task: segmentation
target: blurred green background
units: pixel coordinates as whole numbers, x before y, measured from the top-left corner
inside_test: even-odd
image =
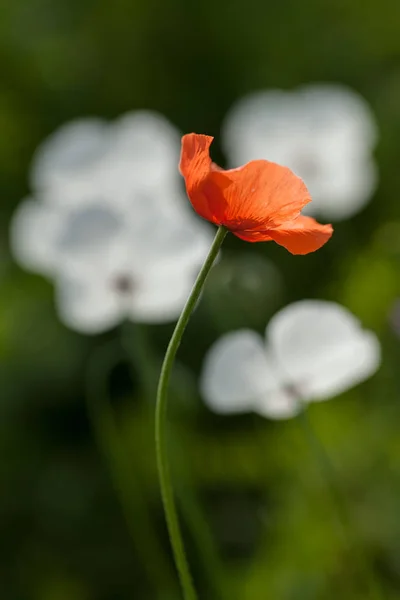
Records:
[[[286,303],[306,297],[332,299],[345,305],[381,337],[384,364],[375,377],[331,402],[311,406],[310,418],[336,466],[338,483],[346,498],[354,532],[385,590],[385,599],[400,599],[400,374],[400,341],[390,327],[389,312],[400,292],[400,3],[396,0],[260,1],[112,0],[13,0],[0,7],[0,186],[1,192],[0,273],[0,597],[5,600],[137,600],[179,598],[157,484],[152,434],[154,403],[144,386],[137,351],[145,352],[145,363],[156,373],[174,325],[138,327],[132,324],[98,337],[79,336],[58,323],[51,282],[21,270],[13,262],[8,247],[8,226],[13,210],[29,190],[27,176],[32,154],[39,143],[62,123],[87,114],[111,119],[128,110],[147,108],[163,112],[182,131],[196,131],[216,135],[216,159],[225,164],[217,143],[221,122],[232,103],[245,93],[268,87],[291,88],[311,81],[343,82],[363,94],[379,121],[380,141],[376,153],[381,180],[373,201],[357,217],[337,224],[332,241],[319,252],[299,261],[274,244],[249,245],[229,236],[218,276],[213,276],[181,346],[171,394],[171,456],[188,552],[201,598],[223,598],[246,600],[301,600],[369,597],[351,560],[317,462],[297,420],[276,423],[256,416],[216,417],[204,407],[196,387],[204,352],[221,333],[245,325],[262,331],[271,315]],[[95,391],[114,412],[98,424],[109,444],[101,448],[89,420],[86,399]],[[134,509],[130,538],[116,490],[122,477],[130,486],[126,503]],[[105,361],[101,377],[87,378],[94,360]],[[277,279],[266,258],[277,264],[282,277]],[[261,283],[255,287],[247,284],[251,276]],[[120,475],[113,479],[110,462]],[[101,353],[108,347],[113,361]],[[227,283],[221,291],[224,270]]]

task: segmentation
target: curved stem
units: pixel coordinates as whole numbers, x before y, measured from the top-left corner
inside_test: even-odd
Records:
[[[210,270],[217,256],[218,252],[227,233],[226,229],[220,225],[217,232],[208,255],[200,271],[192,290],[174,330],[166,352],[159,380],[157,396],[155,434],[158,470],[162,497],[169,535],[176,565],[180,580],[183,593],[185,600],[193,600],[197,598],[184,548],[172,487],[167,456],[166,437],[166,422],[167,392],[169,380],[176,353],[180,344],[182,336],[195,306]]]
[[[176,489],[177,504],[182,514],[182,520],[196,548],[197,556],[211,590],[213,590],[215,597],[221,600],[227,598],[223,579],[221,563],[209,524],[206,518],[190,475],[190,467],[176,444],[170,448],[172,459],[176,465],[176,478],[179,483]],[[158,362],[148,336],[148,329],[142,324],[125,321],[121,327],[121,343],[131,360],[131,369],[137,368],[140,374],[142,390],[147,400],[154,399],[157,383],[154,376],[156,367]],[[179,433],[177,428],[171,428],[170,435],[172,440],[179,440]]]

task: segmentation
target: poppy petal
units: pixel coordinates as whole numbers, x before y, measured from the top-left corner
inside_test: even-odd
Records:
[[[275,229],[268,231],[269,236],[278,244],[284,246],[287,250],[293,254],[302,255],[310,253],[315,251],[322,247],[332,236],[333,230],[331,225],[322,225],[312,218],[305,216],[300,216],[293,221],[288,221]]]
[[[296,176],[290,169],[265,160],[254,160],[239,168],[225,171],[212,171],[207,180],[220,190],[226,201],[225,207],[220,203],[220,208],[225,209],[220,221],[228,228],[234,231],[250,229],[259,231],[278,226],[285,222],[298,217],[302,208],[311,201],[309,192],[302,179]]]
[[[182,141],[181,153],[179,169],[184,178],[188,180],[188,187],[191,188],[198,184],[209,174],[211,167],[211,159],[209,155],[209,149],[213,140],[212,136],[191,133],[183,136]]]
[[[232,231],[233,234],[239,238],[245,241],[252,242],[262,242],[273,241],[269,231],[265,232],[261,231],[247,230],[242,231]]]
[[[214,223],[220,224],[218,213],[221,213],[220,206],[226,204],[219,188],[209,181],[210,172],[221,170],[210,160],[209,149],[214,137],[191,133],[183,136],[179,169],[185,180],[187,193],[193,207],[198,214],[205,219]]]

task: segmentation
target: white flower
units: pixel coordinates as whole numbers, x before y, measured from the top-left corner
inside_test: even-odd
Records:
[[[362,329],[358,319],[343,307],[333,302],[310,300],[303,300],[289,305],[275,315],[267,326],[265,343],[259,334],[250,330],[241,330],[224,335],[211,348],[206,357],[201,378],[202,394],[209,407],[216,412],[227,413],[254,411],[271,418],[288,418],[298,413],[304,403],[332,398],[366,379],[376,371],[380,363],[380,344],[374,333]]]
[[[175,319],[180,312],[211,243],[212,231],[208,225],[196,217],[183,195],[177,170],[180,134],[162,117],[145,111],[124,116],[112,125],[93,119],[82,120],[63,127],[37,150],[32,171],[33,198],[24,201],[17,209],[11,224],[11,245],[15,258],[25,268],[51,277],[55,280],[57,307],[63,321],[76,330],[91,333],[101,332],[115,325],[124,318],[147,322],[161,322]]]
[[[302,87],[292,92],[271,89],[252,94],[239,100],[228,113],[222,130],[224,149],[231,165],[235,167],[254,159],[265,159],[285,165],[302,177],[309,188],[313,200],[304,212],[333,220],[347,219],[360,211],[369,201],[375,189],[377,181],[377,170],[371,153],[377,141],[377,126],[373,115],[365,100],[355,92],[341,85],[327,84],[315,84]]]

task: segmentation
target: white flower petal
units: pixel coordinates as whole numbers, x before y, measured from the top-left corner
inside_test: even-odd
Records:
[[[131,207],[126,223],[130,233],[130,253],[132,257],[132,264],[137,274],[157,273],[165,270],[179,274],[183,270],[191,269],[194,274],[198,270],[204,261],[210,248],[214,234],[213,228],[189,211],[180,192],[166,188],[162,197],[164,208],[160,207],[157,200],[150,194],[144,194],[132,201]]]
[[[17,262],[26,269],[47,275],[52,274],[56,267],[55,244],[62,222],[62,215],[51,206],[30,199],[22,202],[15,211],[10,226],[10,242],[13,255]]]
[[[204,363],[200,381],[201,391],[205,401],[212,410],[218,413],[236,413],[256,411],[268,415],[268,401],[280,388],[280,383],[277,379],[272,364],[268,361],[263,340],[258,334],[250,330],[240,330],[222,336],[211,348],[207,354]]]
[[[40,191],[52,189],[57,189],[67,194],[71,188],[79,187],[81,189],[91,185],[96,181],[95,173],[108,149],[109,141],[108,124],[99,119],[89,118],[73,121],[61,127],[43,142],[36,151],[32,163],[31,176],[32,186]]]
[[[365,207],[370,200],[371,194],[376,187],[378,180],[378,174],[376,164],[371,160],[364,157],[363,161],[350,159],[345,165],[342,160],[335,169],[333,164],[324,169],[321,160],[321,168],[319,174],[314,176],[311,188],[313,200],[303,209],[303,214],[314,216],[322,215],[327,220],[338,221],[352,217]]]
[[[64,215],[63,224],[56,242],[56,248],[59,271],[63,272],[67,271],[73,274],[79,272],[99,276],[102,272],[104,275],[129,259],[129,233],[125,223],[123,212],[113,209],[99,198],[94,198],[91,203],[84,203],[81,208],[75,207]]]
[[[375,335],[371,332],[362,329],[357,318],[343,307],[335,303],[315,300],[305,300],[291,304],[276,314],[267,327],[266,334],[270,349],[287,383],[305,400],[320,400],[332,397],[359,383],[374,374],[380,363],[380,345]]]
[[[107,280],[90,278],[86,279],[81,278],[63,277],[56,282],[56,295],[57,307],[60,318],[70,328],[82,333],[95,334],[103,332],[117,325],[123,317],[123,307],[120,299],[113,288]]]
[[[295,417],[303,408],[303,404],[301,400],[297,398],[290,390],[277,386],[277,389],[271,391],[262,398],[256,405],[255,411],[262,416],[276,420],[283,420]]]
[[[135,321],[150,323],[160,323],[173,321],[178,318],[191,291],[195,278],[196,274],[184,271],[180,273],[173,270],[166,271],[161,270],[156,273],[154,273],[147,277],[142,277],[136,281],[133,277],[133,290],[129,304],[129,316]]]
[[[108,166],[112,179],[118,181],[121,186],[133,182],[139,189],[157,186],[161,183],[177,178],[177,167],[179,159],[180,145],[180,136],[178,130],[164,117],[158,113],[150,111],[136,111],[123,116],[112,125]]]
[[[107,196],[112,204],[122,201],[130,191],[156,190],[161,205],[163,188],[178,179],[177,167],[180,148],[180,136],[176,128],[159,113],[148,111],[136,111],[123,116],[113,123],[108,123],[99,119],[91,118],[73,121],[63,126],[42,143],[35,153],[32,166],[31,177],[33,187],[42,192],[48,193],[51,200],[65,205],[78,204],[95,193],[102,193]]]
[[[368,104],[362,96],[353,90],[343,85],[335,84],[320,83],[306,86],[299,88],[298,93],[300,98],[307,110],[310,130],[315,138],[319,138],[321,146],[325,146],[327,154],[337,152],[341,149],[346,158],[370,151],[376,143],[378,138],[378,131],[374,116]]]
[[[366,205],[375,189],[377,181],[377,171],[372,159],[371,152],[377,140],[377,126],[371,111],[362,96],[343,86],[331,84],[307,85],[293,92],[270,90],[256,93],[239,100],[228,114],[223,127],[223,140],[225,151],[232,166],[238,166],[254,159],[262,158],[288,166],[297,174],[302,177],[310,190],[313,201],[307,208],[305,214],[318,214],[335,221],[353,216]]]
[[[242,98],[234,104],[226,116],[222,129],[222,141],[224,150],[231,166],[237,167],[251,160],[264,159],[277,162],[281,164],[288,164],[291,154],[296,155],[306,137],[306,127],[303,119],[299,117],[299,108],[293,98],[293,94],[280,90],[272,89],[251,94]]]

